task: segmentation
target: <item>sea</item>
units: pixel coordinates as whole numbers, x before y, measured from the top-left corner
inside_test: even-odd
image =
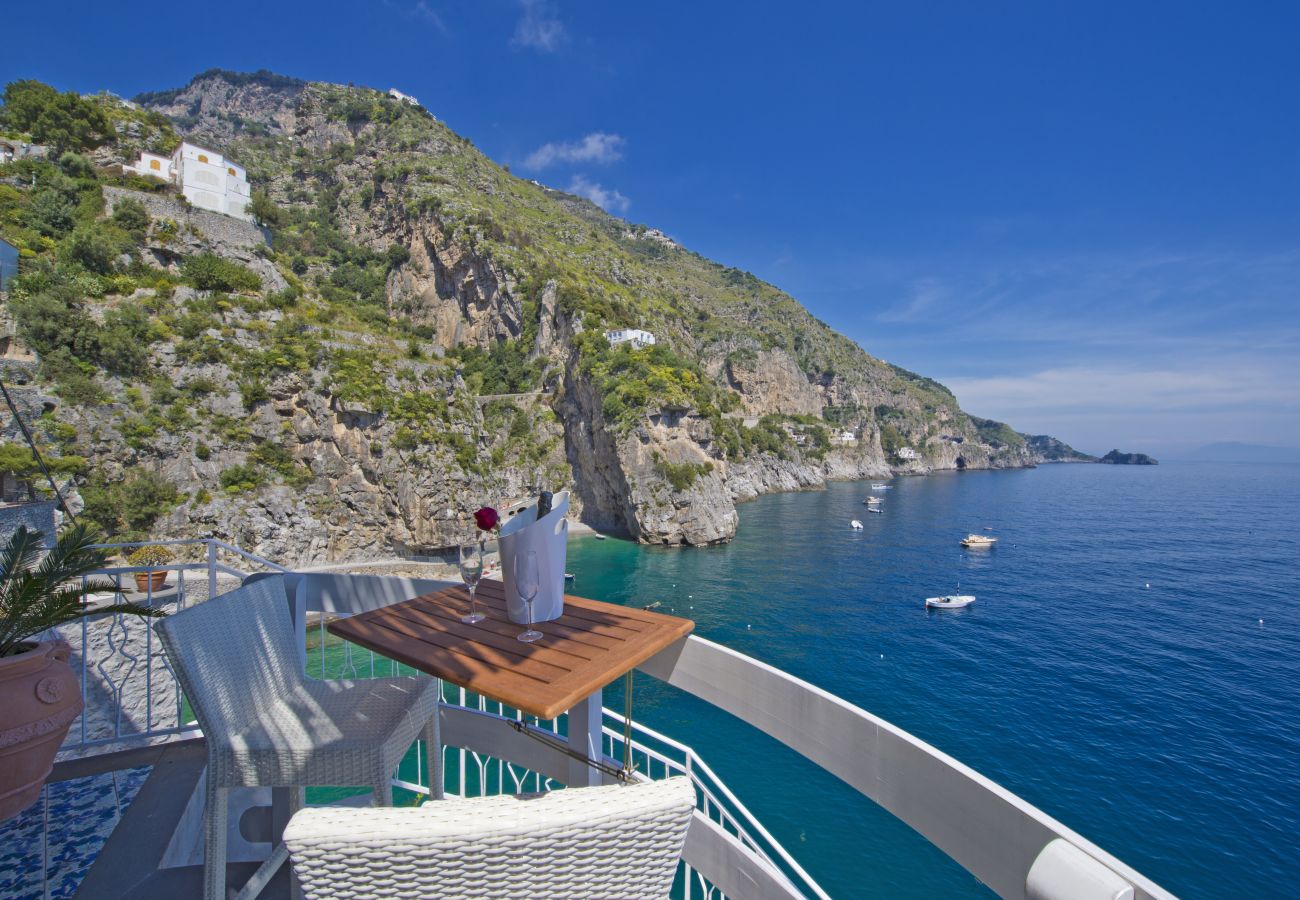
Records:
[[[1023,470],[957,472],[891,479],[880,515],[866,513],[867,482],[831,484],[823,491],[769,495],[741,506],[738,537],[727,545],[705,549],[662,549],[615,540],[571,540],[568,565],[577,594],[687,615],[699,634],[801,677],[895,724],[978,770],[1182,897],[1295,897],[1300,878],[1300,550],[1300,465],[1164,464],[1157,466],[1052,465]],[[647,676],[635,684],[633,718],[692,746],[832,897],[978,897],[992,893],[908,827],[801,757],[737,719]],[[923,600],[959,590],[979,598],[966,610],[926,611]],[[998,536],[993,550],[963,550],[958,541],[970,531]],[[606,704],[620,709],[621,691],[606,691]]]

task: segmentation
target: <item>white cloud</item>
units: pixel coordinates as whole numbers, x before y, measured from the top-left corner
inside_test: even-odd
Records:
[[[521,16],[517,23],[512,42],[515,46],[528,47],[544,52],[556,52],[567,38],[567,33],[561,21],[555,16],[546,0],[520,0]]]
[[[449,31],[438,11],[426,0],[418,0],[413,4],[402,2],[398,0],[383,0],[383,4],[386,8],[395,10],[405,18],[421,21],[432,26],[438,31],[448,35]]]
[[[1300,408],[1300,397],[1294,389],[1293,372],[1270,367],[1249,366],[1236,359],[1226,366],[1211,366],[1192,362],[1185,368],[1146,369],[1111,367],[1064,367],[1045,370],[1022,376],[999,376],[980,378],[949,378],[946,382],[964,408],[975,410],[992,409],[1002,416],[1050,411],[1058,414],[1073,410],[1144,411],[1163,411],[1264,405],[1284,409]]]
[[[630,199],[614,189],[607,189],[579,174],[574,176],[568,187],[568,192],[587,198],[610,213],[625,213],[630,206]]]
[[[621,135],[593,131],[576,141],[563,143],[546,143],[529,155],[523,163],[526,168],[540,170],[558,163],[589,163],[610,164],[622,158],[622,148],[626,142]]]
[[[1113,366],[1077,366],[1046,369],[1022,376],[998,376],[978,378],[949,378],[944,381],[968,412],[1010,422],[1018,431],[1053,434],[1080,448],[1099,453],[1116,446],[1163,451],[1180,444],[1184,450],[1217,440],[1239,440],[1289,445],[1300,444],[1300,396],[1292,387],[1300,378],[1300,372],[1293,361],[1238,358],[1181,360],[1180,364],[1149,368]]]

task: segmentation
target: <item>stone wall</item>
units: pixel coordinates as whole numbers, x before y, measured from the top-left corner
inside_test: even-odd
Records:
[[[46,546],[52,547],[55,540],[55,516],[56,502],[51,500],[0,506],[0,546],[7,546],[10,536],[21,526],[25,526],[30,530],[40,530],[45,536]]]
[[[183,227],[191,226],[212,242],[233,247],[270,246],[270,231],[254,224],[216,213],[198,209],[182,204],[174,195],[149,193],[105,186],[103,190],[108,214],[112,214],[115,203],[124,198],[134,199],[141,203],[152,217],[159,218],[171,218]]]

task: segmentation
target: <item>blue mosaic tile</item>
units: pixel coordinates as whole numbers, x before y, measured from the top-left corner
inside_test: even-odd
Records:
[[[0,900],[59,900],[72,897],[83,878],[127,807],[137,794],[150,772],[149,766],[47,785],[39,802],[15,819],[0,825]]]

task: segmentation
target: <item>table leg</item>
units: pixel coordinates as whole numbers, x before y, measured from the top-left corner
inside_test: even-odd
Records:
[[[568,743],[571,748],[589,759],[598,760],[602,758],[602,738],[603,712],[602,691],[597,691],[568,711]],[[601,772],[576,759],[569,762],[569,778],[566,785],[570,787],[600,785],[603,779]]]

